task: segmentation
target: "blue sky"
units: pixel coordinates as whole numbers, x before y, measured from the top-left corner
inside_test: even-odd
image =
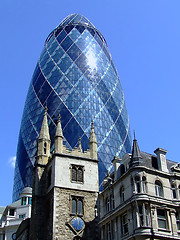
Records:
[[[66,16],[72,13],[79,13],[88,18],[103,35],[105,37],[114,62],[118,71],[124,93],[130,121],[131,130],[135,129],[139,145],[141,150],[147,152],[152,153],[158,146],[168,150],[167,158],[179,162],[180,111],[179,107],[180,99],[180,16],[179,12],[180,6],[180,0],[75,0],[67,0],[63,1],[55,0],[2,0],[0,4],[0,29],[1,33],[0,44],[0,79],[1,83],[0,106],[0,131],[1,135],[0,142],[0,206],[4,206],[11,203],[14,172],[13,164],[16,150],[21,119],[25,100],[29,84],[36,64],[47,36]]]

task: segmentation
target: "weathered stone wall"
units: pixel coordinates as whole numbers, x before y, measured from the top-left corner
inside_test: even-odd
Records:
[[[72,196],[79,196],[83,198],[84,200],[84,215],[81,217],[84,221],[86,226],[84,230],[80,234],[79,232],[79,236],[83,237],[83,239],[90,240],[97,239],[96,233],[97,231],[97,227],[95,217],[95,208],[97,197],[97,193],[86,192],[75,190],[56,188],[55,187],[54,201],[55,199],[54,206],[54,233],[53,240],[62,240],[66,239],[66,240],[70,239],[72,240],[77,234],[72,229],[69,224],[74,215],[71,214],[71,200]]]

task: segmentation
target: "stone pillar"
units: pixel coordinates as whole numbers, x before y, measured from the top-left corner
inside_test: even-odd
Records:
[[[172,233],[174,236],[178,236],[177,229],[176,218],[175,214],[175,210],[173,208],[171,211],[170,209],[169,215],[170,213],[171,227]]]
[[[150,215],[151,219],[151,226],[153,231],[157,231],[158,227],[157,216],[157,210],[154,206],[150,206],[150,211],[151,217]]]

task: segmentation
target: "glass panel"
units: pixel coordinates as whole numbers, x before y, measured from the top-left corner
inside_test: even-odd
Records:
[[[32,197],[29,197],[28,200],[28,204],[30,204],[31,206],[32,202]]]
[[[72,214],[76,214],[76,204],[77,204],[75,199],[73,199],[72,202]]]
[[[22,197],[21,201],[21,205],[26,205],[26,197]]]
[[[77,181],[77,172],[76,167],[72,167],[72,181]]]
[[[83,182],[83,169],[79,167],[77,171],[77,181],[79,182]]]
[[[15,209],[9,209],[9,216],[14,216],[15,214]]]
[[[83,213],[83,204],[82,200],[78,200],[78,214],[82,215]]]
[[[167,229],[166,213],[164,210],[158,209],[157,212],[158,224],[159,228]]]

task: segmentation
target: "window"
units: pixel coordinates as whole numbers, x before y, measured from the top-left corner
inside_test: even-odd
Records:
[[[176,213],[176,218],[177,230],[180,231],[180,215],[177,211]]]
[[[167,223],[167,219],[165,210],[159,209],[157,209],[157,213],[158,227],[164,229],[168,229]]]
[[[108,213],[110,210],[110,202],[109,197],[106,197],[105,204],[106,213]]]
[[[125,172],[125,167],[122,163],[122,165],[120,165],[120,169],[121,177]]]
[[[111,240],[111,226],[110,221],[107,225],[107,240]]]
[[[83,210],[83,198],[81,197],[72,197],[72,202],[71,211],[73,215],[83,215],[84,211]]]
[[[140,179],[140,177],[138,176],[135,177],[136,188],[136,192],[139,193],[141,192]]]
[[[26,205],[26,197],[22,197],[21,200],[21,205]]]
[[[163,196],[163,189],[162,185],[160,181],[156,180],[155,183],[155,190],[156,196],[164,197]]]
[[[128,233],[128,218],[127,214],[124,214],[122,217],[121,221],[122,225],[122,233],[123,235]]]
[[[9,216],[15,216],[15,209],[10,208],[9,211]]]
[[[32,205],[32,197],[28,197],[28,204],[31,205]]]
[[[44,142],[44,154],[46,154],[47,150],[47,144],[48,143]]]
[[[144,175],[142,178],[142,189],[143,193],[146,193],[146,177]]]
[[[72,165],[71,172],[71,178],[73,182],[78,182],[82,183],[84,181],[83,177],[84,179],[83,175],[84,171],[83,166],[80,166]]]
[[[114,195],[112,195],[114,194],[110,195],[110,210],[113,210],[115,207],[114,199]]]
[[[19,215],[19,217],[20,219],[24,219],[26,216],[26,214],[23,214]]]
[[[174,184],[171,185],[171,186],[173,198],[176,199],[177,197],[176,192],[176,188]]]
[[[138,206],[139,221],[139,225],[142,227],[143,226],[148,226],[148,215],[147,206],[144,204],[140,205],[142,206]]]
[[[120,190],[120,203],[123,203],[125,199],[124,187],[122,186]]]
[[[157,157],[154,157],[153,155],[152,160],[152,167],[158,170],[158,162]]]

